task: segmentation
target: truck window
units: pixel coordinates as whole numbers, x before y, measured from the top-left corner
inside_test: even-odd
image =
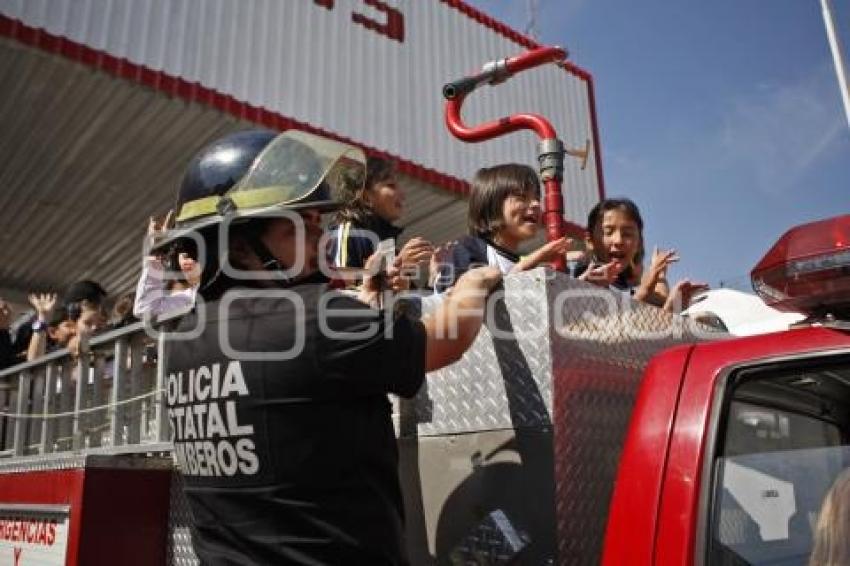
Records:
[[[850,564],[850,532],[846,532],[850,515],[850,361],[844,359],[839,362],[791,369],[786,366],[743,370],[732,376],[718,430],[719,450],[713,465],[712,491],[707,564],[738,565],[801,565]]]

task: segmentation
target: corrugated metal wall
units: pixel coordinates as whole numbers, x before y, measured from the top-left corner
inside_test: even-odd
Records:
[[[443,124],[441,85],[479,67],[484,61],[514,54],[525,50],[507,37],[467,16],[462,11],[438,0],[401,0],[385,2],[403,15],[404,39],[400,42],[355,21],[355,14],[384,24],[388,15],[360,0],[321,2],[314,0],[0,0],[0,14],[116,57],[217,91],[441,172],[467,180],[478,167],[509,161],[534,163],[537,142],[531,134],[522,133],[473,146],[451,139]],[[526,73],[501,86],[476,92],[466,104],[465,118],[471,123],[520,111],[540,112],[551,120],[568,147],[580,147],[593,138],[587,81],[561,69],[550,67]],[[577,159],[568,159],[565,177],[567,216],[580,224],[599,195],[595,151],[586,170],[580,172]]]
[[[171,98],[70,61],[0,39],[0,81],[8,87],[0,93],[0,157],[4,166],[0,167],[0,287],[22,292],[60,290],[74,280],[93,277],[111,291],[132,290],[141,264],[141,246],[148,215],[163,214],[173,204],[176,187],[191,155],[205,142],[247,125],[208,107]],[[6,299],[11,294],[0,291]]]

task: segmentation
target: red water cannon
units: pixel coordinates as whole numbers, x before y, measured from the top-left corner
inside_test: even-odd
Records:
[[[461,109],[465,97],[484,84],[498,85],[517,73],[548,63],[560,63],[567,58],[567,51],[559,47],[541,47],[516,56],[487,63],[479,73],[446,84],[443,88],[443,94],[447,101],[445,109],[446,126],[457,139],[472,143],[488,140],[520,130],[532,130],[540,137],[538,157],[541,178],[544,183],[544,222],[546,226],[547,240],[552,241],[565,235],[563,198],[561,189],[565,151],[564,144],[557,136],[555,129],[547,119],[537,114],[519,113],[470,127],[463,123]],[[553,262],[554,269],[565,269],[565,257]]]
[[[751,271],[752,286],[766,304],[780,310],[802,312],[814,320],[833,316],[850,321],[850,214],[797,226],[786,232]]]

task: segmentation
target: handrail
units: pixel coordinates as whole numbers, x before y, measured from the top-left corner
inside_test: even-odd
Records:
[[[0,371],[0,379],[7,377],[14,376],[22,371],[42,365],[47,362],[59,359],[71,355],[71,352],[66,348],[61,348],[49,352],[32,361],[25,361]],[[122,336],[134,333],[145,328],[145,323],[140,321],[99,334],[92,336],[88,341],[89,347],[94,347],[111,342]]]
[[[0,372],[0,380],[11,386],[0,391],[0,460],[11,457],[42,456],[53,453],[88,453],[92,451],[118,453],[139,451],[140,447],[167,446],[170,430],[164,405],[162,368],[159,363],[150,363],[156,346],[156,361],[161,357],[162,335],[156,341],[148,334],[146,322],[138,322],[97,335],[88,340],[86,353],[74,358],[66,348],[51,352],[32,361],[22,363]]]

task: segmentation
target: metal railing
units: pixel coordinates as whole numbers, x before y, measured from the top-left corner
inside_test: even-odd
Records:
[[[166,451],[171,449],[169,424],[165,416],[162,369],[158,363],[160,345],[146,334],[144,324],[140,322],[89,338],[87,352],[75,358],[65,349],[49,353],[31,362],[26,362],[0,372],[0,458],[38,456],[56,453],[106,452],[110,453]]]

